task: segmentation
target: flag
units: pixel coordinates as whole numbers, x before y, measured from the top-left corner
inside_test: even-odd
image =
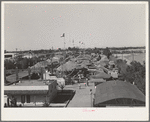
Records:
[[[64,32],[62,36],[61,34],[61,37],[65,37],[65,33]]]

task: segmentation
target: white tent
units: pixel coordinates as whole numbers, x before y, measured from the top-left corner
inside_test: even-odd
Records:
[[[57,78],[57,81],[58,85],[65,85],[65,79],[63,78]]]

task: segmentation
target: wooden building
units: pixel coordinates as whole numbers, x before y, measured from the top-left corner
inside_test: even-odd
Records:
[[[31,80],[29,81],[23,81],[16,84],[10,85],[12,86],[4,86],[4,95],[7,95],[7,103],[5,103],[5,105],[10,106],[40,106],[49,105],[49,104],[57,95],[57,87],[56,89],[57,84],[56,80],[49,80],[45,81],[37,80]]]

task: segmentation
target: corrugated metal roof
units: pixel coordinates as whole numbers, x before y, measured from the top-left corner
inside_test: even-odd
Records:
[[[122,81],[110,81],[97,85],[96,89],[95,98],[95,104],[97,104],[105,102],[113,99],[126,98],[138,100],[144,102],[145,102],[145,97],[143,93],[134,85],[133,85],[130,83]]]

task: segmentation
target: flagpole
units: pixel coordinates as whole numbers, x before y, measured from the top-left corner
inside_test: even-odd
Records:
[[[74,46],[74,38],[72,42],[73,44],[73,48]]]
[[[64,34],[64,53],[65,51],[65,32]],[[63,59],[62,68],[63,69],[64,60]],[[62,76],[64,76],[64,70],[62,73]],[[65,55],[64,58],[65,60]]]
[[[64,51],[65,49],[65,35],[64,37]]]

